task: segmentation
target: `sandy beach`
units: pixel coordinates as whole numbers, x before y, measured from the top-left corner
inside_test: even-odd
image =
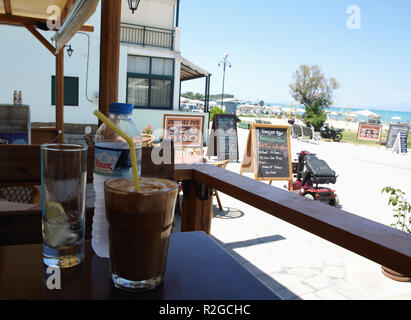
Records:
[[[411,299],[411,282],[402,283],[391,280],[382,275],[379,265],[371,261],[232,198],[223,194],[219,194],[225,210],[219,211],[214,200],[214,211],[215,217],[212,221],[211,234],[223,247],[283,299],[333,300],[358,299]],[[382,187],[389,186],[402,189],[411,198],[411,154],[401,155],[395,154],[383,147],[360,145],[322,141],[316,144],[291,139],[292,160],[297,158],[296,153],[302,150],[310,151],[326,162],[338,174],[337,183],[328,186],[335,189],[340,201],[341,209],[388,226],[394,222],[392,209],[388,205],[388,196],[381,193]],[[248,130],[239,128],[238,133],[240,161],[244,152]],[[241,163],[230,163],[226,169],[239,173]],[[287,124],[287,119],[269,119],[276,124]],[[286,182],[273,182],[274,187],[282,188]],[[349,123],[354,131],[356,123]],[[253,174],[244,174],[252,178]]]
[[[355,131],[359,130],[358,129],[359,122],[350,121],[346,122],[346,121],[331,119],[327,119],[326,123],[331,127],[349,130]],[[262,120],[271,122],[272,124],[283,125],[287,125],[288,123],[288,118],[279,119],[275,118],[261,118],[255,117],[257,118],[249,117],[239,117],[242,121],[247,122],[255,122],[255,119],[262,119]],[[296,118],[295,123],[301,125],[305,125],[305,124],[301,119],[297,119]],[[386,124],[382,124],[384,130],[388,130],[390,126]]]

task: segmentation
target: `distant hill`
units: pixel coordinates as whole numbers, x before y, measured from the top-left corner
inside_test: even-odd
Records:
[[[188,99],[197,100],[204,100],[204,95],[200,93],[186,92],[184,93],[182,93],[181,96]],[[221,100],[221,94],[213,94],[215,95],[210,95],[209,98],[211,100]],[[234,98],[234,95],[230,94],[224,94],[224,99],[233,98]]]

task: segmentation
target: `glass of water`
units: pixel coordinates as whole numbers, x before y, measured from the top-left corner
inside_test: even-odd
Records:
[[[43,261],[46,265],[61,268],[67,268],[77,265],[83,261],[84,255],[85,213],[85,206],[87,171],[87,146],[71,144],[43,144],[41,147],[41,169],[42,211],[43,257]]]

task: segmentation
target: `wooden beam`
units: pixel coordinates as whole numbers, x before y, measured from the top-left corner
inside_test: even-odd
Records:
[[[26,29],[32,33],[53,55],[56,55],[55,51],[56,51],[55,47],[50,44],[37,30],[33,25],[25,25]]]
[[[55,88],[56,92],[55,97],[56,95],[56,108],[55,112],[56,116],[56,128],[62,131],[58,139],[58,142],[63,143],[64,141],[64,51],[63,49],[59,51],[56,57],[56,84]]]
[[[100,62],[100,72],[99,105],[99,109],[103,114],[108,115],[108,107],[110,102],[117,102],[118,98],[119,63],[120,47],[120,31],[121,9],[121,1],[102,0],[101,9],[101,29]]]
[[[0,24],[5,24],[17,26],[21,26],[32,25],[34,26],[38,24],[38,23],[46,25],[47,24],[47,20],[46,19],[34,18],[30,17],[18,16],[4,14],[0,14]],[[94,27],[93,25],[85,24],[79,30],[79,31],[88,32],[94,32]]]
[[[79,30],[79,31],[88,32],[92,32],[90,33],[94,32],[94,26],[92,25],[86,24],[82,26]]]
[[[47,20],[28,17],[10,15],[4,14],[0,14],[0,23],[5,24],[18,25],[23,26],[26,24],[30,24],[34,25],[39,22],[47,22],[45,21]]]
[[[4,4],[4,7],[6,15],[11,15],[12,13],[11,5],[10,0],[3,0]]]

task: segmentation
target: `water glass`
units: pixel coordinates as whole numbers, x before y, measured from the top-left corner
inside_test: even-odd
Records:
[[[71,144],[43,144],[41,147],[41,166],[42,216],[43,251],[43,261],[46,265],[54,267],[63,268],[71,267],[77,265],[83,261],[84,254],[85,211],[87,168],[87,146]]]

